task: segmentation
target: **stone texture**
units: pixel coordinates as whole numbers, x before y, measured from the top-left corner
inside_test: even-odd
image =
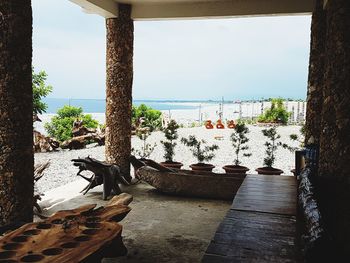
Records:
[[[321,176],[325,175],[343,177],[350,183],[350,1],[342,0],[333,0],[328,2],[327,11],[327,34],[325,64],[325,75],[323,97],[323,102],[320,145],[320,169],[319,171]]]
[[[30,0],[4,0],[0,2],[0,225],[8,224],[20,221],[27,222],[32,221],[33,215],[33,171],[34,167],[33,148],[33,115],[32,96],[31,73],[32,51],[32,13]]]
[[[324,218],[334,241],[335,245],[339,251],[337,255],[350,257],[350,207],[348,203],[350,199],[350,1],[346,0],[332,0],[327,3],[326,11],[327,35],[326,39],[325,70],[322,116],[321,124],[319,174],[321,182],[321,204],[324,214]]]
[[[309,70],[308,82],[307,105],[306,117],[307,121],[305,125],[305,143],[307,144],[310,138],[313,137],[315,143],[319,145],[319,141],[321,126],[321,116],[323,101],[324,72],[325,38],[326,40],[326,13],[323,9],[323,0],[317,0],[316,2],[315,9],[312,16],[311,29],[311,43],[310,47]]]
[[[130,17],[131,11],[131,5],[120,5],[119,6],[119,18],[111,18],[106,20],[107,36],[107,65],[106,102],[106,157],[108,162],[119,165],[122,173],[127,180],[131,180],[129,159],[131,148],[131,122],[132,100],[133,63],[133,34],[134,28],[133,21]]]

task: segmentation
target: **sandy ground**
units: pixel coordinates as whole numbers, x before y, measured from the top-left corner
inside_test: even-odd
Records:
[[[121,262],[199,262],[203,255],[220,222],[222,221],[231,204],[231,201],[226,201],[177,197],[162,194],[156,191],[153,187],[141,183],[136,185],[122,188],[123,192],[127,192],[134,196],[134,200],[129,206],[133,209],[121,223],[123,226],[123,240],[128,250],[128,255],[123,257],[111,259],[104,259],[104,263]],[[84,181],[80,180],[48,192],[41,204],[46,214],[50,214],[58,210],[75,208],[88,203],[97,203],[98,206],[107,204],[102,199],[102,188],[98,187],[89,192],[86,196],[81,196],[77,191],[86,184]]]
[[[81,157],[86,157],[89,155],[94,158],[101,160],[105,160],[104,147],[97,147],[90,145],[87,149],[77,150],[63,150],[51,153],[39,153],[35,154],[35,162],[40,163],[50,159],[52,163],[47,170],[45,175],[38,183],[38,187],[41,192],[45,192],[78,179],[76,175],[78,169],[72,165],[71,159]],[[203,127],[197,127],[195,128],[185,128],[179,129],[179,139],[191,135],[196,135],[198,138],[206,140],[210,144],[217,144],[220,148],[216,153],[216,157],[210,162],[216,166],[214,172],[224,172],[222,166],[232,163],[234,158],[232,145],[229,138],[232,131],[227,129],[223,130],[208,130]],[[264,149],[265,138],[260,131],[264,128],[250,125],[249,145],[252,156],[248,158],[243,156],[242,160],[242,164],[250,168],[249,173],[255,173],[256,168],[263,166],[263,161],[265,154],[265,147]],[[294,167],[294,154],[285,149],[279,149],[274,167],[284,170],[285,174],[290,174],[290,170]],[[184,169],[189,169],[189,165],[198,161],[191,154],[190,149],[179,142],[175,150],[175,155],[174,159],[184,164]],[[159,162],[163,161],[164,150],[160,141],[164,139],[162,131],[153,132],[147,141],[151,144],[158,144],[150,157]],[[293,133],[299,133],[300,126],[283,126],[278,128],[278,131],[281,136],[281,141],[289,144],[292,146],[298,146],[298,142],[290,142],[289,135]],[[136,149],[140,149],[141,145],[140,139],[133,135],[132,140],[132,146]]]

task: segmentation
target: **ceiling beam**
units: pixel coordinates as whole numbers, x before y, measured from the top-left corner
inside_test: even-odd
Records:
[[[170,3],[168,2],[158,3],[160,2],[138,3],[133,5],[132,14],[132,18],[135,20],[147,20],[170,19],[212,18],[229,17],[260,16],[287,15],[296,15],[311,14],[314,7],[314,0],[242,0],[224,0],[218,1],[213,0],[198,2],[194,1]]]
[[[104,17],[107,18],[117,17],[118,15],[118,4],[113,0],[68,0],[78,5],[82,8],[84,12],[91,14],[96,14]]]

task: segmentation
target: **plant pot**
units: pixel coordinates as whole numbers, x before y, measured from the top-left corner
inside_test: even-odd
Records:
[[[279,175],[283,173],[283,170],[277,169],[278,168],[268,167],[261,167],[256,169],[256,171],[259,173],[257,174],[270,175]]]
[[[196,164],[191,164],[190,167],[193,171],[212,171],[212,169],[216,166],[209,164],[202,163],[198,163]]]
[[[245,167],[246,166],[234,165],[226,165],[224,166],[223,167],[223,168],[227,174],[246,174],[247,171],[249,171],[249,168]]]
[[[167,168],[182,169],[180,168],[184,165],[182,163],[178,162],[171,162],[165,161],[167,162],[162,162],[160,163],[161,165],[167,167]]]

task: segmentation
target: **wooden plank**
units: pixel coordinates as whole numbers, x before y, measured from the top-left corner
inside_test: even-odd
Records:
[[[295,230],[296,225],[294,216],[279,215],[266,213],[230,210],[227,216],[218,229],[206,252],[203,262],[220,262],[215,259],[226,259],[221,262],[294,262],[297,260],[297,251],[295,243]]]
[[[248,175],[242,184],[236,195],[231,208],[224,219],[219,226],[213,239],[208,247],[202,262],[297,262],[299,258],[298,251],[295,239],[296,235],[297,186],[297,182],[293,176]]]
[[[259,175],[248,175],[242,184],[236,195],[231,208],[232,209],[247,211],[251,211],[289,215],[296,215],[297,207],[297,183],[295,177],[291,176],[281,176]]]

